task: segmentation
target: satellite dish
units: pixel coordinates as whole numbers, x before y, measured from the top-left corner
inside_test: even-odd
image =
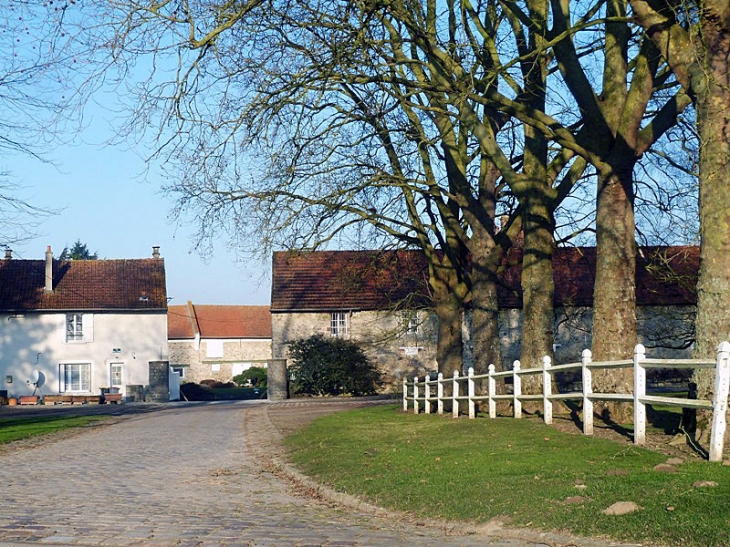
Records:
[[[41,387],[45,382],[45,376],[43,372],[39,370],[34,370],[31,375],[30,382],[35,385],[36,388]]]

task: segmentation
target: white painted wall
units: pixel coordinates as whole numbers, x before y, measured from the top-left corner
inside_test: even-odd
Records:
[[[6,389],[13,397],[32,394],[34,386],[27,383],[36,369],[45,374],[45,383],[39,390],[40,394],[59,394],[59,365],[63,363],[91,363],[91,388],[85,394],[98,395],[101,387],[109,386],[111,382],[110,373],[112,363],[123,363],[122,387],[131,384],[147,385],[149,381],[148,362],[168,359],[167,330],[167,314],[163,312],[93,313],[93,340],[69,342],[65,340],[66,312],[41,313],[31,312],[20,314],[0,314],[0,389]],[[7,382],[8,376],[12,376],[12,383]]]

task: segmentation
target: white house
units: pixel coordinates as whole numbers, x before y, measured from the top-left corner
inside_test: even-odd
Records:
[[[167,332],[167,304],[164,260],[160,256],[158,247],[153,247],[153,257],[145,259],[55,261],[49,246],[44,260],[16,260],[7,250],[5,260],[0,260],[0,388],[10,396],[63,394],[68,395],[99,395],[102,387],[116,387],[124,394],[130,386],[144,386],[149,383],[151,362],[166,361],[168,357]]]

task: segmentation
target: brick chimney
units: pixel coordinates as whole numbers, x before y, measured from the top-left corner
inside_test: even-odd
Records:
[[[48,293],[53,292],[53,255],[50,244],[47,248],[45,255],[45,292]]]
[[[152,257],[155,259],[159,259],[160,257],[160,246],[153,246],[152,248],[153,250]]]
[[[5,249],[5,259],[8,260],[12,259],[12,250],[8,248],[9,249]]]

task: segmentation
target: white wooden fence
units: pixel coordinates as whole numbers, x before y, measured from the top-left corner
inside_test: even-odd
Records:
[[[495,365],[489,365],[488,374],[476,375],[471,367],[467,376],[460,376],[459,372],[455,370],[452,378],[444,378],[440,372],[436,380],[432,380],[427,376],[421,382],[416,376],[411,383],[404,377],[403,384],[403,410],[407,412],[411,401],[414,414],[418,414],[421,406],[427,415],[434,410],[439,414],[444,414],[444,401],[450,401],[454,418],[459,416],[459,402],[467,401],[469,418],[476,418],[475,406],[477,401],[488,401],[489,418],[496,418],[496,402],[502,400],[512,402],[514,418],[522,418],[522,402],[527,401],[542,401],[545,424],[552,423],[553,401],[566,400],[580,400],[583,405],[583,432],[587,435],[593,434],[593,406],[595,401],[633,402],[634,412],[634,444],[644,444],[646,427],[646,404],[653,404],[712,410],[711,432],[709,454],[709,461],[722,461],[723,449],[730,382],[730,343],[724,342],[718,347],[716,361],[689,359],[646,359],[644,345],[636,345],[633,359],[617,361],[592,362],[590,350],[583,350],[581,362],[553,366],[549,357],[544,357],[541,368],[522,369],[519,361],[515,361],[511,371],[495,372]],[[713,401],[646,395],[646,370],[651,368],[697,369],[710,367],[716,371]],[[624,368],[633,367],[634,377],[634,393],[594,393],[592,387],[592,372],[597,369]],[[579,370],[582,374],[582,392],[552,393],[552,374]],[[542,394],[522,394],[521,384],[523,376],[542,374]],[[496,379],[512,377],[513,394],[496,394]],[[476,381],[487,380],[487,394],[476,395]],[[451,395],[445,396],[443,387],[451,384]]]

